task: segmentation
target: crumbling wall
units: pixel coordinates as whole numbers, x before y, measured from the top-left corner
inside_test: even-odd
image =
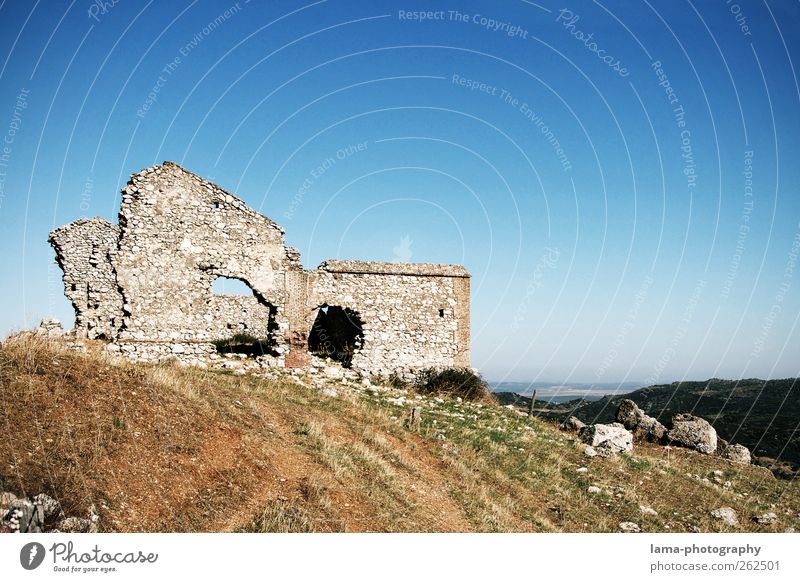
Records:
[[[171,162],[135,173],[123,191],[118,227],[100,219],[80,220],[52,232],[50,239],[64,272],[65,291],[76,309],[76,331],[79,335],[113,340],[109,348],[137,360],[161,360],[172,356],[185,363],[203,365],[227,356],[254,356],[256,366],[308,367],[326,357],[369,374],[410,373],[428,367],[469,366],[469,273],[458,265],[403,264],[354,261],[328,261],[313,271],[302,270],[298,250],[285,246],[283,229],[228,192]],[[249,286],[254,296],[214,295],[213,283],[218,277],[237,278]],[[236,352],[246,341],[237,333],[258,339]]]
[[[76,318],[75,333],[80,337],[110,339],[114,338],[122,324],[122,297],[117,285],[111,254],[116,251],[120,228],[101,218],[79,220],[55,230],[50,234],[49,241],[56,252],[56,261],[62,268],[65,293],[75,309]]]
[[[283,272],[301,267],[294,252],[284,246],[284,233],[278,225],[247,207],[242,201],[213,184],[170,162],[135,174],[124,190],[120,215],[121,234],[115,263],[118,280],[124,296],[125,326],[120,336],[120,343],[144,342],[170,344],[206,343],[218,337],[219,301],[213,298],[212,283],[219,276],[241,279],[253,289],[259,300],[275,307],[275,320],[281,337],[286,334],[288,323],[283,313],[286,296]],[[133,349],[150,353],[164,351],[151,345]]]
[[[276,308],[259,300],[254,296],[224,295],[214,295],[211,300],[211,309],[212,319],[207,329],[211,340],[219,340],[228,338],[235,334],[245,334],[260,338],[268,338],[275,335],[277,324],[275,317]]]
[[[352,367],[373,374],[408,373],[429,367],[469,366],[469,276],[464,268],[456,265],[409,264],[353,261],[326,261],[315,271],[308,271],[308,298],[304,323],[308,335],[320,308],[325,305],[343,307],[356,313],[362,322],[363,343],[352,359]]]

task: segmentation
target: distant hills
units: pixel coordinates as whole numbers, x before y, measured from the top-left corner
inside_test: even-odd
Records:
[[[735,381],[715,379],[698,382],[683,382],[645,387],[626,394],[608,395],[593,401],[579,399],[561,404],[552,404],[537,408],[537,414],[547,417],[564,418],[571,414],[588,423],[612,422],[619,402],[626,398],[633,400],[648,414],[667,424],[675,413],[689,412],[706,419],[714,426],[720,436],[729,441],[745,445],[757,456],[764,456],[800,464],[800,378],[772,380],[748,379]],[[514,403],[515,396],[505,394],[498,399],[505,404]],[[516,403],[520,406],[527,406],[530,400],[526,398]]]
[[[489,382],[490,388],[495,394],[510,393],[522,396],[530,396],[535,389],[537,393],[537,402],[562,403],[581,398],[589,400],[596,400],[607,394],[620,394],[627,393],[639,388],[643,384],[634,382],[610,383],[579,383],[559,384],[551,382],[518,382],[505,381],[501,382]]]

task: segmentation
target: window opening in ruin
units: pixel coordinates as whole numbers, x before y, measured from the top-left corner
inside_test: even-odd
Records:
[[[440,318],[444,318],[445,314],[445,310],[441,308],[438,310],[439,316]]]
[[[239,279],[220,276],[215,279],[212,285],[212,292],[222,300],[227,296],[254,296],[262,307],[268,309],[267,326],[266,334],[262,333],[258,334],[254,333],[246,322],[230,322],[225,326],[232,332],[232,336],[213,341],[218,353],[225,354],[241,354],[252,357],[256,357],[264,355],[278,356],[276,334],[280,326],[276,321],[277,308],[258,294],[244,281]]]
[[[254,296],[254,290],[243,281],[239,279],[220,276],[213,282],[212,291],[216,295]]]
[[[309,350],[312,354],[339,362],[345,367],[349,368],[352,364],[352,359],[356,352],[363,347],[363,322],[357,312],[351,309],[338,306],[322,305],[319,310],[312,326],[308,341]]]
[[[222,204],[218,201],[212,201],[211,203],[211,207],[214,209],[219,209],[221,205]]]

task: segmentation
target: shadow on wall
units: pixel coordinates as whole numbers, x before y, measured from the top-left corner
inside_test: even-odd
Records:
[[[213,341],[218,353],[223,354],[233,353],[246,355],[250,357],[255,357],[267,355],[273,356],[277,356],[276,344],[273,338],[260,338],[244,333],[238,333],[228,338]]]
[[[347,368],[351,367],[353,356],[363,345],[363,322],[357,312],[351,309],[338,306],[321,305],[311,329],[308,340],[309,351],[314,355],[340,362],[342,366]]]

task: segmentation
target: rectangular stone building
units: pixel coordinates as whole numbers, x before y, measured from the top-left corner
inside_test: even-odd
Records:
[[[54,230],[48,237],[64,274],[65,292],[76,310],[75,335],[109,341],[109,348],[134,359],[153,361],[174,358],[185,363],[200,363],[226,352],[244,353],[264,366],[307,367],[317,358],[372,374],[411,373],[427,367],[469,367],[469,274],[462,266],[329,260],[313,271],[302,268],[297,250],[286,246],[282,227],[246,206],[240,199],[172,162],[166,162],[134,175],[123,191],[118,226],[99,218],[79,220]],[[218,278],[238,279],[249,287],[253,296],[217,295],[212,288]]]

